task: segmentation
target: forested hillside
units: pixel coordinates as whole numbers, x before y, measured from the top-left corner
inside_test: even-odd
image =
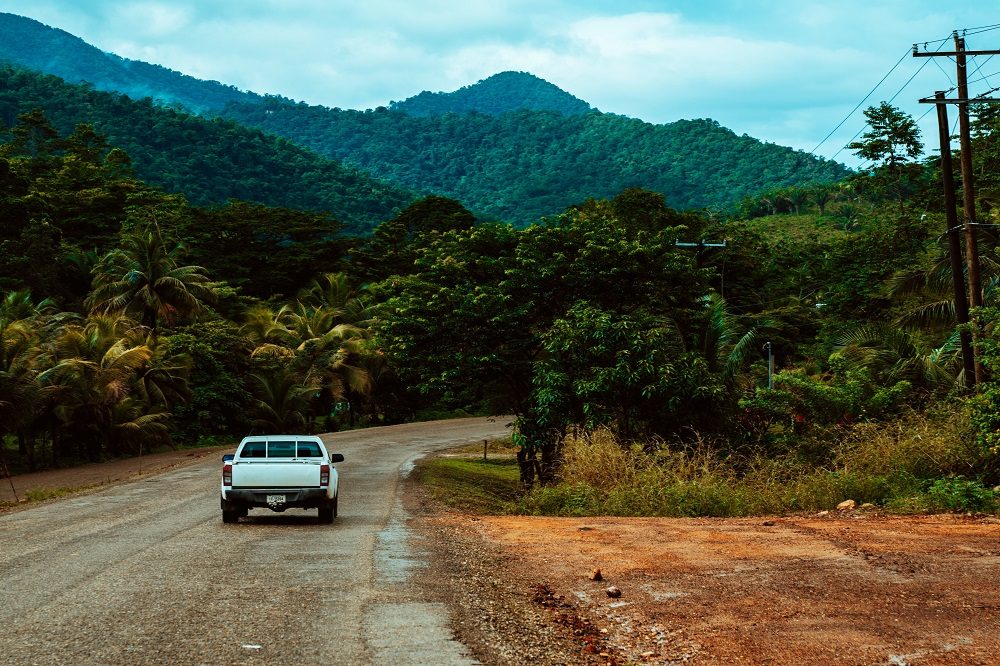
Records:
[[[708,207],[727,208],[745,196],[785,185],[835,181],[848,173],[842,165],[734,133],[711,120],[686,120],[659,126],[631,118],[594,112],[565,115],[552,111],[517,110],[497,115],[475,113],[420,117],[382,108],[372,111],[337,110],[271,99],[263,104],[230,104],[221,115],[272,132],[382,178],[424,193],[437,193],[457,199],[481,216],[523,225],[590,197],[610,197],[627,187],[641,187],[663,193],[671,207],[681,210]]]
[[[21,16],[0,12],[0,63],[6,62],[58,76],[72,83],[90,82],[97,90],[123,93],[137,100],[149,97],[161,105],[179,104],[195,113],[222,107],[230,101],[251,101],[260,97],[214,81],[205,81],[159,66],[103,52],[79,38],[64,31]]]
[[[112,145],[126,150],[138,177],[167,191],[183,193],[191,203],[201,205],[224,203],[231,199],[330,213],[353,233],[367,233],[375,222],[386,218],[414,198],[408,192],[274,136],[221,119],[211,120],[152,104],[148,99],[136,101],[119,94],[99,92],[88,86],[68,84],[55,77],[9,67],[0,67],[0,122],[9,127],[15,125],[18,115],[40,109],[59,132],[66,134],[78,123],[87,123],[106,136]]]

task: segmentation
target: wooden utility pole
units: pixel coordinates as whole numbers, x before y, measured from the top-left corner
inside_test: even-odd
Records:
[[[956,318],[960,326],[969,323],[969,308],[967,296],[961,246],[958,234],[958,224],[957,205],[950,143],[951,141],[946,103],[938,103],[936,107],[938,120],[941,161],[940,167],[944,192],[949,255],[954,286],[954,294]],[[976,384],[976,369],[971,340],[971,333],[963,328],[960,333],[960,340],[966,388],[970,388]],[[935,100],[944,100],[946,93],[938,91],[935,96]]]
[[[973,225],[976,217],[974,192],[971,139],[968,105],[968,90],[965,41],[955,31],[953,35],[956,49],[957,80],[957,93],[960,100],[958,104],[960,147],[960,161],[963,189],[964,226],[970,298],[970,304],[973,308],[982,306],[982,294],[978,247]]]
[[[971,136],[968,109],[969,103],[966,59],[967,55],[993,55],[1000,54],[1000,50],[982,50],[966,51],[964,38],[959,36],[957,31],[953,31],[955,51],[919,52],[916,44],[913,45],[913,57],[955,57],[957,71],[957,99],[945,99],[942,93],[931,99],[921,99],[921,103],[935,103],[939,109],[944,105],[950,103],[958,105],[960,138],[960,161],[963,185],[963,222],[968,280],[968,304],[975,309],[983,305],[980,265],[977,240],[975,233],[975,204],[972,161]],[[982,382],[985,378],[985,370],[977,355],[974,362],[975,383]],[[1000,101],[996,99],[979,98],[971,101]],[[949,210],[954,210],[956,203],[952,202]],[[949,222],[949,230],[953,227]]]

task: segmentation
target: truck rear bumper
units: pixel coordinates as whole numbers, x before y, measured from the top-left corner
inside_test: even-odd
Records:
[[[235,505],[246,507],[265,507],[280,512],[286,508],[315,508],[326,504],[330,501],[326,488],[302,488],[284,489],[278,488],[260,489],[256,488],[250,489],[236,488],[226,490],[226,495],[222,502],[223,509],[227,509],[227,504],[231,507]]]

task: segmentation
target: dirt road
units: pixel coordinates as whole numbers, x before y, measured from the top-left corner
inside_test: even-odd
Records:
[[[332,450],[346,454],[341,470],[340,516],[333,525],[317,525],[316,511],[292,510],[280,515],[257,510],[237,525],[222,524],[218,499],[219,461],[213,457],[160,475],[0,516],[0,659],[5,664],[467,664],[473,662],[448,631],[446,607],[412,582],[413,574],[423,566],[423,556],[408,537],[405,515],[397,495],[400,477],[421,453],[507,434],[503,420],[467,419],[340,433],[324,437]]]

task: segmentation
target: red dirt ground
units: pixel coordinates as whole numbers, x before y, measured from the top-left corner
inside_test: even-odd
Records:
[[[611,663],[774,664],[998,664],[1000,656],[1000,518],[946,515],[913,517],[881,516],[857,511],[824,516],[745,519],[667,519],[507,517],[440,515],[435,520],[476,532],[484,541],[499,545],[516,576],[525,581],[526,597],[544,588],[561,598],[559,613],[571,612],[592,622],[605,636]],[[621,598],[609,598],[605,590],[612,585],[622,589]],[[600,568],[605,579],[598,583],[588,578],[593,569]]]

